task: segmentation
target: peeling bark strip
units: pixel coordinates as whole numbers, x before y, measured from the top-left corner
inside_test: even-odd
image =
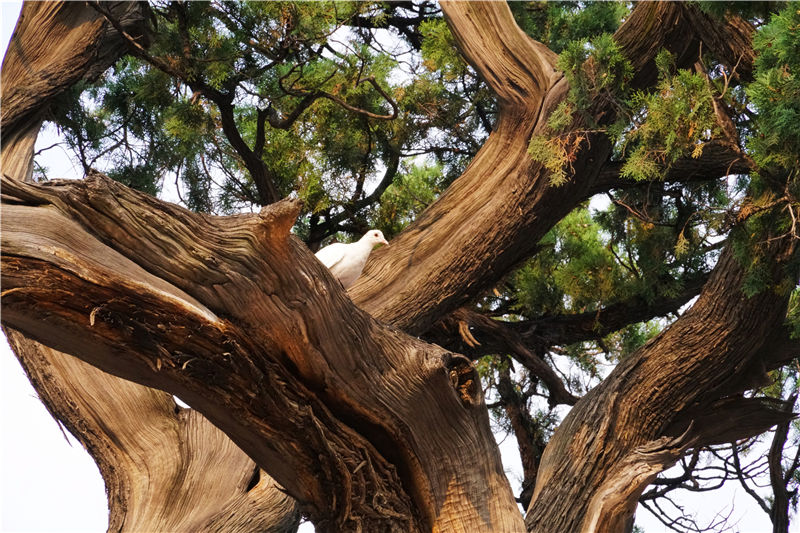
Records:
[[[54,348],[72,353],[111,373],[179,395],[208,417],[301,502],[322,530],[406,531],[468,527],[469,531],[520,531],[522,527],[478,393],[462,368],[454,384],[445,362],[452,360],[444,351],[379,324],[353,306],[324,267],[286,229],[297,212],[290,203],[279,204],[253,216],[204,217],[148,197],[95,174],[80,182],[57,182],[47,186],[25,185],[10,179],[3,180],[3,321]],[[443,428],[442,412],[449,416]]]

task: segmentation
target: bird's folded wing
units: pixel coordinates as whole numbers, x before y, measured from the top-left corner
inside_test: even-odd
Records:
[[[346,244],[340,243],[337,243],[327,246],[320,250],[314,255],[329,269],[341,262],[345,255],[346,249]]]

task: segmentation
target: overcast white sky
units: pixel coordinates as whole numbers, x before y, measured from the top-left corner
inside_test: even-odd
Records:
[[[107,508],[104,486],[97,467],[82,447],[71,435],[67,439],[39,400],[4,338],[0,338],[0,476],[0,531],[52,533],[70,532],[85,533],[104,532],[107,527]],[[694,508],[708,521],[718,512],[726,513],[734,506],[733,521],[739,520],[733,531],[756,533],[771,531],[771,525],[765,514],[740,490],[727,490],[712,494],[687,495],[681,500],[689,508]],[[22,3],[0,0],[2,33],[0,43],[4,55]],[[500,444],[507,470],[511,470],[512,485],[518,490],[519,459],[512,439],[508,438]],[[55,175],[72,174],[72,164],[61,150],[49,150],[47,165]],[[636,522],[650,533],[662,533],[668,530],[642,509]],[[54,142],[48,139],[39,146],[46,146]]]

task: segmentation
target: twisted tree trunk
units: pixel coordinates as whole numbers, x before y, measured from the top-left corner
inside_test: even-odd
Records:
[[[203,530],[288,532],[296,530],[300,515],[295,502],[225,435],[195,411],[179,409],[170,395],[111,375],[66,354],[37,343],[16,330],[4,326],[4,333],[38,395],[53,416],[60,420],[83,445],[97,463],[106,486],[109,509],[109,531],[194,531]],[[37,2],[25,3],[3,64],[2,157],[3,175],[29,181],[32,173],[33,149],[48,103],[78,80],[96,78],[126,50],[118,34],[100,20],[96,11],[81,3]],[[126,30],[146,42],[144,22],[148,12],[146,4],[122,2],[108,5]]]
[[[639,495],[658,473],[675,462],[687,449],[726,443],[761,433],[791,417],[783,402],[760,398],[745,398],[741,393],[765,382],[768,357],[763,351],[771,339],[781,336],[789,292],[770,288],[747,298],[742,289],[746,271],[728,248],[721,256],[697,303],[667,330],[620,363],[608,377],[577,403],[553,436],[544,453],[526,523],[530,531],[621,531],[629,526]],[[778,288],[788,277],[795,285],[799,277],[796,265],[788,274],[782,267],[800,255],[798,241],[786,236],[775,241],[770,251],[773,267],[769,286]],[[570,513],[555,515],[549,510],[570,504]],[[576,461],[575,457],[592,457],[590,462]]]
[[[171,395],[108,374],[69,355],[53,350],[31,340],[14,330],[6,330],[8,339],[39,396],[53,415],[64,423],[87,449],[97,463],[106,485],[110,512],[108,531],[215,531],[248,532],[256,530],[277,533],[296,530],[300,517],[295,502],[227,437],[196,411],[178,407]]]
[[[492,437],[478,379],[468,360],[382,325],[352,305],[330,274],[289,231],[298,211],[292,202],[276,204],[253,216],[204,217],[144,196],[94,173],[81,182],[34,186],[5,179],[3,218],[4,321],[54,348],[71,353],[113,374],[177,394],[222,429],[295,497],[322,530],[448,530],[465,526],[472,531],[521,530],[522,525]]]
[[[525,527],[499,461],[477,375],[467,358],[403,333],[417,333],[479,294],[532,252],[539,237],[595,188],[611,147],[600,136],[581,149],[567,185],[552,188],[543,169],[524,153],[531,134],[542,130],[550,112],[566,95],[566,82],[553,68],[553,54],[521,33],[504,3],[451,3],[443,8],[463,53],[498,94],[501,112],[496,129],[464,175],[386,251],[379,251],[349,296],[289,231],[299,210],[293,202],[279,202],[252,216],[216,217],[198,215],[135,192],[92,172],[84,181],[31,185],[11,176],[3,178],[2,297],[4,325],[110,373],[119,377],[176,394],[194,407],[285,488],[321,531],[523,531]],[[727,439],[754,434],[787,416],[772,405],[745,401],[736,394],[751,384],[759,354],[773,332],[768,323],[752,325],[748,316],[780,317],[788,296],[772,292],[748,299],[741,296],[742,268],[725,253],[697,305],[664,334],[624,362],[608,381],[577,405],[546,451],[527,518],[527,528],[539,531],[617,531],[627,526],[645,483],[689,447],[723,436]],[[134,432],[115,407],[90,389],[69,394],[87,401],[81,409],[60,414],[77,428],[87,418],[102,428],[87,446],[130,475],[129,489],[108,489],[125,514],[113,527],[163,527],[231,530],[268,525],[253,464],[201,419],[174,408],[168,396],[132,385],[117,401],[135,401],[159,435],[175,435],[174,444],[200,430],[203,438],[165,453],[175,459],[154,493],[136,486],[159,458],[143,453],[153,441]],[[690,7],[670,4],[639,4],[616,36],[636,66],[639,87],[653,82],[652,57],[662,45],[674,50],[680,61],[695,60],[702,17]],[[85,365],[30,359],[29,374],[46,391],[46,366],[64,365],[64,380],[53,387],[60,392],[77,377],[96,374]],[[19,105],[35,121],[2,155],[24,175],[38,108]],[[182,513],[162,495],[177,483],[184,507],[210,491],[203,516]],[[771,254],[776,266],[791,264],[798,252],[790,241],[776,240]],[[747,30],[733,22],[709,33],[710,44],[741,42],[719,38]],[[226,484],[207,491],[218,478],[212,459],[234,470]],[[278,514],[291,526],[292,505],[283,501]],[[125,454],[107,444],[121,435]],[[102,391],[104,377],[87,377]],[[112,416],[121,427],[101,427]]]

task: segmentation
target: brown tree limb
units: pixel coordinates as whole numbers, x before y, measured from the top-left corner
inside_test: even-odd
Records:
[[[110,28],[82,5],[69,2],[26,2],[23,7],[3,61],[2,108],[0,112],[3,131],[21,131],[20,122],[31,120],[32,116],[40,117],[43,110],[53,98],[68,88],[78,79],[94,80],[120,55],[125,45],[119,33]],[[144,26],[147,13],[147,5],[131,2],[108,4],[123,31],[133,33],[146,43],[148,38]],[[49,23],[56,18],[60,24]],[[58,46],[52,46],[52,42],[58,42]]]
[[[766,341],[760,357],[764,362],[764,370],[767,371],[777,369],[791,362],[792,360],[800,358],[800,344],[794,339],[788,327],[784,325],[778,328]]]
[[[277,188],[276,179],[258,153],[249,147],[242,137],[237,127],[234,115],[234,106],[227,97],[224,99],[214,100],[220,111],[220,119],[223,131],[229,142],[243,162],[255,185],[259,195],[259,204],[263,206],[276,202],[283,197]],[[256,150],[260,143],[256,142]]]
[[[496,321],[477,312],[462,308],[455,311],[442,321],[425,337],[443,346],[460,346],[461,352],[475,358],[488,354],[509,354],[543,382],[550,392],[550,403],[554,405],[561,404],[574,405],[578,399],[568,391],[558,374],[538,355],[534,352],[518,333],[502,322]],[[463,327],[473,329],[478,338],[473,337],[468,343],[464,339]],[[445,338],[442,333],[449,334]]]
[[[384,327],[352,306],[328,271],[288,231],[298,210],[290,204],[277,204],[259,215],[222,218],[203,217],[129,190],[96,174],[83,181],[36,187],[5,179],[3,186],[3,320],[7,324],[115,374],[175,393],[198,409],[281,483],[323,530],[396,529],[407,531],[467,523],[475,531],[519,530],[521,523],[492,438],[475,373],[466,359]],[[443,433],[441,413],[448,413],[450,438]],[[382,505],[363,499],[366,494],[379,495]],[[434,425],[443,440],[428,441]],[[44,276],[51,281],[45,287],[35,281]],[[474,512],[464,515],[465,501]]]
[[[462,176],[386,249],[379,249],[372,255],[359,281],[349,290],[354,301],[372,315],[416,334],[423,333],[438,319],[480,295],[535,251],[537,242],[554,224],[592,193],[609,188],[609,180],[598,186],[601,165],[611,154],[611,144],[603,134],[591,134],[579,148],[565,184],[556,187],[550,184],[548,171],[532,161],[527,152],[529,140],[534,133],[547,133],[546,121],[553,109],[567,96],[568,84],[554,68],[555,56],[544,47],[521,33],[506,5],[501,2],[443,2],[442,8],[462,53],[497,96],[500,110],[494,130]],[[693,8],[670,2],[639,3],[614,36],[638,73],[631,85],[644,90],[657,80],[654,57],[663,47],[675,53],[679,65],[695,63],[701,37],[696,31],[685,11]],[[613,120],[617,111],[605,98],[599,98],[591,110],[598,122]],[[735,25],[715,31],[728,34],[746,30]],[[578,119],[572,129],[586,128]],[[418,290],[434,286],[436,290]]]
[[[509,367],[507,366],[498,371],[497,391],[503,408],[507,415],[519,449],[523,471],[522,490],[518,500],[527,509],[534,488],[538,469],[546,443],[541,430],[531,416],[522,395],[516,390],[511,379]]]
[[[687,448],[750,436],[764,431],[787,416],[785,411],[762,400],[747,400],[736,395],[760,382],[758,355],[763,345],[785,316],[788,294],[768,289],[746,298],[740,293],[746,270],[726,248],[694,306],[664,332],[618,365],[608,378],[579,401],[553,436],[543,457],[536,489],[526,520],[530,531],[567,530],[571,531],[620,530],[635,508],[635,503],[644,488],[662,468],[676,460]],[[799,246],[791,239],[774,240],[769,252],[772,259],[771,279],[776,283],[785,276],[784,266],[797,257]],[[572,508],[570,516],[554,517],[546,511],[565,499],[584,503]],[[673,443],[653,461],[640,455],[639,450],[656,445],[665,439]],[[596,457],[593,469],[577,468],[569,457]],[[579,497],[588,490],[593,495],[589,501]],[[626,489],[614,495],[610,491],[626,484]]]
[[[110,512],[108,531],[196,531],[213,529],[214,525],[223,522],[227,531],[269,531],[274,533],[294,531],[300,519],[296,504],[265,474],[257,485],[250,487],[256,465],[219,430],[194,410],[179,408],[169,394],[142,386],[105,373],[69,355],[52,350],[11,330],[6,330],[7,337],[38,394],[53,416],[62,421],[69,430],[87,449],[97,463],[106,485]],[[242,512],[230,513],[239,508]]]
[[[543,353],[554,346],[601,338],[630,324],[647,320],[675,312],[699,293],[708,276],[702,275],[689,281],[680,295],[669,298],[657,298],[651,303],[639,297],[609,305],[596,311],[571,315],[551,316],[513,322],[494,320],[476,311],[465,308],[458,309],[440,321],[426,333],[425,338],[476,359],[489,354],[510,354],[546,385],[550,393],[550,404],[574,404],[578,399],[567,391],[561,379],[537,353]],[[471,330],[475,342],[466,343],[457,326],[463,323]]]
[[[754,31],[752,24],[738,16],[729,14],[719,18],[705,12],[696,6],[686,6],[686,18],[696,34],[701,37],[704,49],[709,50],[721,63],[727,67],[729,73],[743,81],[748,81],[752,79],[755,56],[755,52],[752,45],[752,38]]]
[[[551,405],[563,404],[574,405],[578,399],[566,389],[561,379],[539,354],[545,352],[553,346],[600,338],[629,324],[675,312],[698,293],[707,279],[705,274],[689,282],[680,296],[648,302],[640,298],[613,304],[594,312],[509,322],[494,320],[478,312],[464,308],[458,309],[440,321],[425,335],[426,339],[474,358],[489,354],[509,354],[543,382],[550,393],[549,401]],[[471,342],[464,341],[461,324],[470,329]]]
[[[680,159],[674,163],[665,171],[664,182],[671,183],[686,183],[719,179],[734,174],[746,174],[753,170],[751,164],[727,146],[714,140],[705,145],[702,154],[699,158],[686,158]],[[649,182],[641,182],[621,177],[622,163],[618,161],[606,161],[599,174],[597,181],[588,192],[588,197],[614,189],[625,189],[648,186]]]
[[[768,454],[769,473],[770,483],[774,499],[771,503],[770,516],[773,526],[773,533],[788,533],[789,529],[790,504],[793,494],[786,488],[796,471],[800,454],[800,450],[797,451],[794,460],[788,468],[784,468],[783,462],[784,460],[783,453],[788,436],[791,420],[783,420],[777,425]],[[785,408],[789,413],[793,410],[797,397],[797,391],[785,401]]]

